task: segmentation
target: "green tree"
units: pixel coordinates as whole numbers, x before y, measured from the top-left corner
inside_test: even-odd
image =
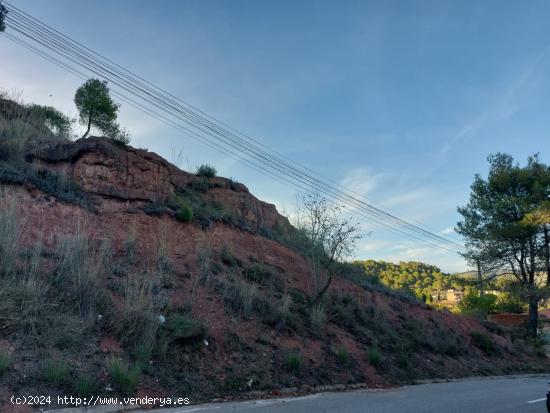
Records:
[[[121,129],[119,125],[116,123],[119,107],[111,98],[109,89],[106,81],[101,81],[97,79],[88,79],[76,92],[74,101],[79,112],[79,119],[82,124],[87,127],[86,131],[82,137],[85,138],[89,134],[92,127],[96,128],[109,137],[124,144],[129,143],[129,135],[127,131]]]
[[[467,251],[464,256],[473,264],[479,260],[485,268],[489,268],[498,275],[512,275],[525,287],[529,312],[529,333],[536,337],[538,320],[538,304],[543,294],[537,283],[537,275],[543,268],[545,244],[544,230],[546,226],[539,221],[530,218],[534,212],[539,211],[550,195],[550,169],[540,161],[537,156],[529,157],[526,167],[520,167],[509,154],[499,154],[489,156],[490,169],[487,180],[477,174],[472,185],[469,203],[465,206],[457,209],[464,219],[457,224],[457,232],[465,237]]]

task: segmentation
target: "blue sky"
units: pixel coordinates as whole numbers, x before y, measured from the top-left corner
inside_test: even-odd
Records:
[[[550,116],[550,1],[302,1],[147,1],[10,0],[15,5],[219,119],[256,138],[285,155],[349,187],[394,212],[454,237],[452,229],[459,217],[455,208],[466,203],[474,174],[487,172],[486,155],[503,150],[523,162],[529,154],[539,152],[548,163]],[[133,143],[174,160],[173,152],[182,152],[182,167],[189,170],[204,162],[216,165],[221,175],[233,177],[246,184],[257,197],[276,204],[280,211],[293,211],[295,192],[141,114],[135,109],[122,105],[120,121],[134,135]],[[23,100],[55,105],[67,113],[74,114],[73,95],[81,81],[0,36],[0,88],[22,91]],[[393,260],[420,260],[436,264],[448,272],[467,268],[461,258],[365,224],[363,230],[373,232],[359,243],[356,257]]]

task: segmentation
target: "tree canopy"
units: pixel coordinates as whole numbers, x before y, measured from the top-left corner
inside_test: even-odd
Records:
[[[95,127],[107,136],[117,141],[125,144],[129,143],[129,136],[127,131],[121,129],[116,121],[118,114],[119,106],[112,100],[107,82],[96,79],[88,79],[76,92],[74,101],[79,113],[79,120],[87,128],[82,138],[88,136],[92,127]]]
[[[510,155],[499,153],[488,157],[490,166],[487,180],[477,174],[472,185],[469,203],[465,206],[457,209],[463,218],[457,225],[456,231],[465,237],[467,252],[464,256],[471,261],[479,261],[486,271],[491,271],[498,275],[510,275],[516,278],[526,289],[529,305],[529,330],[532,335],[537,335],[538,303],[544,292],[537,280],[540,272],[546,272],[546,284],[550,284],[550,267],[548,263],[548,201],[550,197],[550,168],[541,162],[537,155],[530,157],[525,167],[518,166]]]

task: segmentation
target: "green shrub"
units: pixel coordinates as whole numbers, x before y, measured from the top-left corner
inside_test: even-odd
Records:
[[[139,367],[135,366],[131,368],[119,359],[113,358],[108,365],[108,370],[115,389],[124,395],[128,396],[133,394],[137,385],[140,373]]]
[[[98,383],[95,378],[80,374],[77,377],[73,383],[73,389],[76,395],[83,397],[89,397],[95,395],[99,391],[100,387]]]
[[[60,360],[55,360],[51,359],[45,361],[42,370],[43,376],[46,382],[52,385],[57,386],[65,385],[68,381],[70,376],[70,369],[69,365],[65,362]]]
[[[169,198],[168,202],[168,206],[174,210],[175,210],[175,216],[179,221],[183,222],[187,222],[192,220],[194,215],[193,207],[189,201],[180,194],[174,194]]]
[[[481,319],[486,317],[487,315],[496,311],[497,307],[496,303],[497,301],[497,297],[491,294],[487,294],[480,296],[475,292],[471,292],[466,294],[463,299],[459,302],[458,307],[461,313],[467,315],[473,316]]]
[[[233,253],[226,247],[225,246],[222,250],[221,257],[222,263],[230,267],[238,267],[242,266],[242,261],[233,255]]]
[[[321,335],[325,325],[326,319],[326,314],[324,306],[321,304],[316,304],[311,308],[309,316],[310,316],[310,324],[313,332],[318,338]]]
[[[169,315],[163,327],[170,332],[170,335],[173,340],[197,340],[202,338],[206,335],[206,330],[201,322],[183,314],[177,313]]]
[[[7,350],[0,348],[0,377],[6,372],[11,362],[10,354],[9,354]]]
[[[192,220],[193,218],[193,210],[192,208],[189,204],[185,203],[180,206],[175,215],[178,220],[182,222],[188,222]]]
[[[266,266],[262,264],[254,264],[249,267],[243,271],[244,277],[250,281],[260,284],[265,284],[269,279],[273,277],[273,273]]]
[[[209,178],[215,177],[217,173],[217,170],[212,166],[208,164],[202,164],[204,165],[200,165],[197,169],[196,174],[198,176]]]
[[[369,349],[367,354],[369,362],[373,367],[379,367],[382,361],[382,356],[378,349],[374,348],[370,348],[372,349]]]
[[[349,365],[350,361],[350,355],[348,351],[345,347],[339,347],[333,346],[332,348],[331,346],[331,351],[336,357],[339,363],[344,366]]]
[[[231,310],[239,312],[245,317],[250,317],[255,306],[260,299],[258,288],[255,285],[244,282],[234,281],[236,282],[224,284],[224,288],[223,292],[224,298],[224,302]]]
[[[497,348],[494,342],[491,337],[486,334],[479,332],[470,332],[470,336],[475,345],[487,355],[493,355],[497,352]]]
[[[296,373],[300,371],[302,367],[303,363],[303,359],[302,359],[301,355],[295,352],[292,352],[287,355],[286,362],[286,366],[289,372]]]

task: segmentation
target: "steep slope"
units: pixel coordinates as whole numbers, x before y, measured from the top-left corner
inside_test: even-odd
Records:
[[[294,232],[287,219],[279,215],[274,206],[256,199],[243,185],[221,177],[201,177],[180,170],[154,153],[114,144],[109,139],[94,137],[71,142],[49,138],[33,140],[25,149],[23,165],[0,161],[0,257],[3,261],[0,313],[0,348],[12,360],[0,380],[3,393],[69,394],[106,393],[190,396],[194,401],[258,391],[275,392],[291,386],[307,390],[319,385],[365,383],[369,386],[387,386],[422,378],[494,374],[527,371],[548,371],[547,359],[536,355],[525,340],[501,331],[491,331],[474,320],[441,312],[380,286],[346,274],[336,280],[322,306],[312,303],[315,278],[307,261],[290,246]],[[128,381],[121,381],[115,371],[119,358]]]

